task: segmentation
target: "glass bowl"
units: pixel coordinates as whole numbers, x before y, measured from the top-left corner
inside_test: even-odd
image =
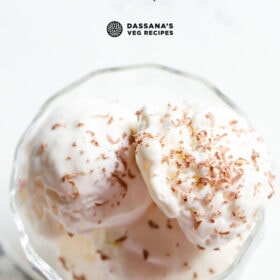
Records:
[[[84,96],[92,96],[98,98],[103,98],[113,100],[117,100],[122,104],[135,111],[142,107],[145,103],[163,103],[187,99],[191,99],[192,101],[207,100],[207,102],[222,103],[232,108],[240,114],[244,115],[240,109],[233,102],[214,86],[206,80],[198,76],[180,71],[164,66],[153,64],[145,64],[105,69],[93,72],[67,87],[49,99],[42,107],[20,140],[16,150],[10,185],[10,205],[20,236],[21,245],[31,266],[38,273],[38,279],[58,280],[65,279],[66,276],[60,273],[57,262],[57,253],[56,249],[52,247],[53,240],[44,238],[34,231],[34,228],[29,224],[25,214],[24,206],[21,202],[18,193],[20,186],[20,178],[23,171],[26,158],[24,152],[24,146],[27,140],[38,127],[45,116],[57,106],[64,103],[69,98],[76,98]],[[237,279],[244,260],[249,254],[250,250],[261,235],[264,221],[264,211],[261,211],[254,227],[247,236],[231,264],[222,272],[208,280],[229,280]]]

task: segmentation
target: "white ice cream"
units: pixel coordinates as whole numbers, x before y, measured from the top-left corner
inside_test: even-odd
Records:
[[[114,280],[125,279],[177,280],[192,279],[209,280],[222,273],[233,263],[249,233],[248,228],[253,227],[257,212],[271,194],[272,188],[267,184],[271,175],[263,145],[242,117],[225,107],[212,107],[210,113],[207,107],[193,105],[148,107],[135,114],[125,110],[117,103],[110,103],[96,99],[80,99],[56,105],[44,116],[25,143],[25,163],[22,167],[19,190],[19,197],[31,226],[36,229],[32,235],[35,239],[39,231],[45,239],[36,241],[39,252],[64,280],[81,279],[97,280],[102,279]],[[50,244],[48,251],[42,244]],[[138,170],[134,155],[144,179]]]
[[[23,227],[26,235],[21,233],[22,244],[30,261],[52,279],[75,280],[143,280],[179,280],[192,279],[203,280],[216,279],[246,252],[251,239],[246,239],[250,232],[241,233],[254,224],[256,212],[272,193],[272,189],[268,184],[272,178],[262,143],[258,141],[254,132],[248,132],[248,126],[242,118],[226,108],[224,102],[208,83],[156,67],[148,67],[103,73],[86,77],[83,81],[73,85],[44,105],[38,116],[26,132],[20,144],[16,160],[12,198],[15,210],[22,223],[19,227],[21,232]],[[166,106],[172,99],[177,101],[188,100],[221,106],[210,111],[206,107]],[[149,107],[135,115],[135,111],[150,103],[161,104],[159,108]],[[218,182],[230,172],[230,187],[225,181]],[[32,246],[38,255],[30,254]],[[118,99],[118,103],[102,101]],[[253,176],[247,176],[245,172],[250,171]],[[135,161],[135,146],[138,166]],[[137,114],[141,121],[137,123]],[[56,277],[50,268],[56,271]]]
[[[97,230],[87,235],[70,237],[66,235],[57,240],[57,249],[59,253],[57,257],[56,269],[61,273],[63,279],[79,279],[98,280],[102,279],[111,280],[141,280],[145,279],[150,280],[185,280],[189,279],[206,280],[214,279],[231,265],[239,253],[245,239],[241,236],[231,241],[222,248],[216,249],[203,249],[198,247],[189,241],[184,235],[175,219],[168,219],[157,206],[153,204],[139,220],[126,226],[102,230]]]
[[[192,104],[186,103],[182,105],[169,104],[165,106],[146,106],[140,113],[140,128],[136,140],[136,160],[141,172],[148,187],[152,198],[167,217],[177,219],[187,238],[202,247],[217,247],[247,231],[254,225],[258,211],[263,207],[265,203],[273,194],[272,180],[273,180],[266,151],[261,139],[255,131],[251,129],[245,119],[225,105]]]
[[[46,235],[55,235],[65,230],[71,234],[78,234],[87,232],[96,228],[117,226],[129,223],[135,220],[146,210],[150,203],[150,198],[140,174],[135,163],[134,154],[134,147],[132,143],[132,134],[136,127],[136,116],[123,108],[118,104],[88,98],[69,101],[50,112],[40,125],[29,141],[26,146],[26,174],[22,176],[22,185],[21,192],[25,193],[25,204],[29,207],[31,215],[38,229]]]

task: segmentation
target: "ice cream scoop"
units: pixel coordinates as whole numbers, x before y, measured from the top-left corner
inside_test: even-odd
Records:
[[[258,212],[273,194],[272,180],[273,176],[270,171],[269,160],[262,139],[248,124],[244,118],[225,105],[217,104],[207,104],[205,102],[196,104],[186,103],[182,105],[176,104],[168,104],[164,106],[147,106],[139,113],[140,119],[140,127],[136,139],[136,161],[147,185],[152,198],[168,218],[176,218],[188,239],[202,247],[217,247],[225,243],[250,229],[254,224]]]
[[[124,109],[117,103],[111,103],[93,98],[83,98],[76,100],[71,100],[50,111],[30,138],[26,146],[26,156],[25,173],[23,171],[21,192],[25,193],[25,203],[30,206],[30,214],[40,230],[45,234],[48,232],[53,235],[65,230],[70,234],[78,234],[88,232],[95,228],[117,226],[129,223],[136,219],[146,210],[150,203],[150,199],[145,185],[137,168],[134,157],[134,150],[132,134],[135,129],[136,119],[134,114]]]

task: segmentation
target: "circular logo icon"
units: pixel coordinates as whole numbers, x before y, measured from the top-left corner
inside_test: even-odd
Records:
[[[107,33],[112,37],[117,37],[121,35],[123,30],[123,28],[120,22],[116,21],[114,21],[110,22],[107,26]]]

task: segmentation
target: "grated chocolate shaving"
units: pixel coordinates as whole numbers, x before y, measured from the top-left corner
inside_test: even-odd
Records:
[[[133,174],[129,168],[128,167],[127,173],[128,177],[132,179],[136,177],[137,176]]]
[[[149,226],[154,229],[158,229],[159,227],[159,225],[153,221],[151,220],[149,220],[148,223]]]
[[[84,126],[84,123],[80,122],[75,126],[79,128],[80,127]]]
[[[111,117],[109,118],[107,123],[110,125],[114,120],[113,116],[109,116]]]
[[[203,247],[197,244],[197,248],[200,250],[205,250],[205,247]]]
[[[87,130],[86,133],[90,135],[92,137],[96,136],[95,135],[95,133],[93,131],[89,130]]]
[[[121,178],[120,177],[118,173],[117,172],[113,172],[111,175],[112,177],[116,179],[119,184],[124,188],[126,194],[128,188],[127,183]]]
[[[259,171],[259,166],[257,164],[257,158],[259,157],[259,153],[257,153],[254,149],[252,150],[251,159],[257,171]]]
[[[74,173],[69,173],[64,175],[61,179],[62,182],[65,182],[77,177],[78,175],[79,177],[79,172],[72,172]]]
[[[62,264],[63,268],[67,271],[69,270],[69,268],[64,257],[60,256],[58,259],[61,264]]]
[[[47,149],[48,145],[49,144],[43,143],[42,143],[39,148],[37,152],[37,155],[39,155],[43,154],[46,149]]]
[[[73,279],[76,280],[86,280],[86,277],[83,275],[77,275],[73,273]]]
[[[110,135],[106,135],[108,141],[112,144],[117,144],[120,140],[118,137],[115,141]]]
[[[122,236],[115,240],[115,243],[121,243],[125,241],[125,239],[126,241],[128,237],[126,234]]]
[[[149,256],[149,252],[145,249],[144,248],[142,252],[143,256],[143,259],[146,260],[147,260]]]
[[[101,260],[105,261],[110,259],[111,258],[100,250],[97,250],[96,253],[100,255]]]
[[[115,153],[120,162],[123,164],[125,170],[127,170],[128,165],[127,162],[127,158],[126,151],[129,149],[125,147],[122,147],[115,152]]]
[[[98,147],[99,145],[98,141],[94,139],[93,138],[90,142],[92,145],[93,143],[93,145]]]
[[[59,127],[66,127],[65,124],[61,123],[57,123],[53,124],[54,125],[50,128],[53,130],[57,129]]]
[[[193,231],[196,231],[199,227],[201,225],[202,221],[194,221]]]

